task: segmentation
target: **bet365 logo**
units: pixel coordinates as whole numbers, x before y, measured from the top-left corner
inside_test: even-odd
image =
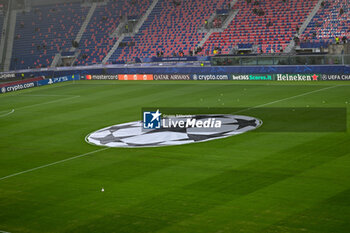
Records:
[[[161,126],[161,114],[158,109],[156,112],[143,112],[143,128],[148,129],[159,129]]]

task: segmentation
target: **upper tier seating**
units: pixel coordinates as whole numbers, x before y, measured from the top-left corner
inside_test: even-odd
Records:
[[[300,38],[302,42],[301,47],[327,47],[327,45],[335,41],[335,37],[339,37],[340,39],[345,35],[348,39],[350,36],[350,4],[348,0],[324,0],[324,6],[320,8],[316,15],[313,18],[306,29],[303,34]],[[340,12],[342,8],[344,12],[341,14]]]
[[[63,4],[44,6],[32,9],[30,12],[21,13],[17,13],[17,21],[15,31],[15,37],[12,56],[11,69],[21,69],[31,67],[46,67],[50,66],[56,53],[60,52],[62,50],[68,50],[72,45],[72,40],[74,40],[80,28],[89,9],[78,4],[68,3],[70,4]]]
[[[188,56],[189,51],[194,49],[204,37],[206,33],[198,33],[198,29],[203,25],[205,19],[208,19],[217,9],[221,9],[227,6],[229,2],[228,0],[191,0],[181,1],[180,5],[177,6],[173,1],[167,0],[159,0],[159,1],[137,34],[133,37],[127,37],[122,41],[127,43],[134,42],[136,46],[130,47],[119,47],[111,57],[109,61],[110,63],[118,60],[133,61],[137,57],[144,58],[156,56],[157,51],[163,51],[165,57],[170,56],[174,53],[178,54],[181,50]]]
[[[204,46],[203,52],[208,52],[211,54],[215,47],[219,47],[222,49],[222,53],[227,54],[238,44],[249,44],[258,45],[258,51],[263,53],[278,52],[286,47],[293,38],[298,27],[300,27],[314,7],[318,0],[303,1],[297,0],[289,0],[285,1],[279,0],[271,0],[259,1],[259,5],[254,5],[254,1],[249,2],[246,0],[238,0],[233,9],[239,11],[227,29],[220,33],[213,33],[207,41]],[[254,8],[258,10],[262,9],[264,15],[259,16],[253,13]]]
[[[185,56],[195,49],[205,37],[206,33],[199,32],[205,21],[209,19],[214,13],[223,9],[229,10],[230,0],[160,0],[135,36],[124,38],[123,44],[128,46],[119,46],[107,63],[112,63],[120,61],[135,61],[135,58],[149,58],[162,51],[165,57],[177,55],[182,51]],[[261,0],[257,5],[255,0],[238,0],[232,9],[239,12],[223,32],[213,32],[205,43],[200,55],[213,54],[214,49],[218,46],[220,53],[227,54],[235,47],[243,49],[258,48],[258,52],[265,53],[277,52],[281,51],[290,43],[297,31],[315,6],[318,0],[301,1],[297,0]],[[17,18],[11,65],[11,69],[37,68],[50,66],[56,53],[69,50],[91,7],[75,3],[44,6],[34,8],[29,12],[17,13]],[[101,63],[118,39],[110,37],[120,23],[122,16],[137,16],[141,18],[150,6],[153,0],[112,0],[103,5],[98,5],[79,43],[80,55],[74,65],[88,65]],[[335,36],[345,36],[350,37],[350,13],[348,0],[327,0],[323,7],[319,10],[300,38],[308,43],[304,46],[325,46],[334,40]],[[0,29],[3,18],[0,13]],[[340,8],[344,11],[341,15]]]
[[[104,5],[97,6],[95,11],[87,28],[86,29],[80,42],[81,55],[75,64],[80,65],[85,65],[92,64],[101,63],[103,59],[107,54],[108,52],[113,46],[117,40],[117,38],[111,38],[110,35],[114,32],[118,25],[122,16],[128,16],[135,15],[141,17],[146,11],[150,5],[151,1],[147,0],[118,0],[114,1],[111,1]],[[85,53],[85,58],[82,57]]]

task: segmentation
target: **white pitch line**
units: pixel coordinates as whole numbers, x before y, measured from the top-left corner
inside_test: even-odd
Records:
[[[16,108],[16,110],[18,110],[34,107],[43,105],[55,103],[71,99],[81,97],[79,96],[71,96],[73,97],[69,97],[61,99],[51,101],[47,102],[40,103],[31,105],[25,106],[18,108]],[[15,110],[15,109],[12,109],[11,112],[8,113],[3,116],[6,116],[12,114]],[[1,114],[0,117],[3,117]],[[7,111],[5,110],[6,111],[1,111],[3,112]]]
[[[6,231],[1,231],[0,229],[0,233],[11,233]]]
[[[78,98],[81,96],[71,96],[73,97],[69,97],[60,99],[47,102],[40,103],[26,106],[20,107],[21,108],[16,108],[16,110],[29,108],[33,107],[38,106],[49,104],[55,103],[71,99]]]
[[[233,113],[238,113],[246,111],[253,109],[262,107],[277,103],[288,100],[300,97],[311,94],[322,91],[338,87],[343,85],[335,85],[337,86],[332,86],[323,88],[316,90],[308,92],[293,96],[281,99],[267,103],[263,104],[248,108],[240,110],[240,111],[235,112]]]
[[[2,115],[0,115],[0,117],[4,117],[9,115],[13,113],[15,111],[13,108],[11,111]],[[2,112],[4,112],[3,110]]]
[[[0,181],[3,180],[16,176],[27,173],[34,171],[51,166],[62,163],[79,158],[96,153],[102,151],[109,149],[111,149],[108,147],[106,148],[104,148],[93,151],[79,155],[65,159],[61,160],[55,162],[40,166],[31,169],[25,170],[20,172],[5,176],[0,178]]]
[[[42,168],[48,167],[53,165],[61,163],[78,158],[95,153],[109,149],[110,148],[104,148],[102,149],[101,149],[90,152],[76,156],[62,160],[58,161],[48,164],[44,165],[34,168],[30,169],[20,172],[16,173],[0,178],[0,180],[4,180],[5,179],[16,176],[33,171],[38,170]],[[278,100],[263,104],[259,105],[236,112],[236,113],[244,111],[269,105],[287,100],[300,97],[314,93],[322,91],[329,89],[338,87],[339,85],[335,86],[332,86],[308,92],[294,96],[293,96]]]

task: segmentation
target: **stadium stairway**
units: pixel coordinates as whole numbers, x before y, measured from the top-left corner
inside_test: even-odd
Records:
[[[84,21],[84,17],[88,14],[89,7],[82,7],[80,3],[63,3],[65,4],[46,5],[33,8],[28,12],[19,12],[17,15],[17,21],[15,29],[14,50],[13,48],[11,67],[12,70],[17,69],[38,68],[49,67],[56,54],[62,51],[68,51],[71,47],[71,43],[75,38]]]
[[[81,27],[74,40],[75,42],[79,44],[84,32],[85,32],[86,28],[89,23],[96,8],[98,4],[103,5],[107,4],[104,2],[102,2],[98,3],[94,2],[92,3],[86,4],[82,4],[82,6],[86,7],[90,7],[90,9],[88,13],[85,18],[84,22]],[[61,52],[58,53],[57,52],[53,59],[50,67],[55,67],[59,64],[62,57]],[[75,58],[74,58],[73,62],[70,63],[70,65],[73,65],[78,56],[79,56],[80,52],[76,46],[75,48],[72,44],[72,46],[69,50],[69,52],[74,52],[74,54]]]
[[[118,47],[108,60],[108,63],[112,63],[118,61],[134,61],[135,58],[148,58],[156,55],[158,51],[162,51],[165,57],[173,56],[174,53],[177,54],[181,51],[188,55],[189,50],[193,50],[205,36],[206,33],[199,33],[198,30],[203,24],[205,19],[209,18],[217,9],[222,9],[228,5],[229,1],[227,0],[209,0],[205,1],[195,0],[181,1],[180,5],[175,5],[173,1],[159,0],[153,10],[136,35],[131,37],[125,37],[123,41],[126,44],[131,44],[135,46]]]
[[[7,27],[7,14],[2,11],[0,13],[0,63],[3,64],[3,58],[5,46],[6,31]],[[0,70],[3,70],[3,67],[0,67]]]
[[[147,19],[150,14],[153,10],[156,5],[157,5],[158,1],[159,0],[153,0],[152,4],[149,7],[146,12],[142,17],[137,24],[135,29],[133,33],[133,35],[138,32],[144,23]],[[106,64],[110,58],[114,53],[119,46],[120,43],[124,40],[125,36],[126,35],[121,35],[103,60],[102,64]],[[116,36],[114,32],[112,36]]]
[[[9,71],[10,67],[12,54],[13,48],[13,44],[15,32],[15,24],[9,23],[7,25],[6,33],[6,37],[8,38],[5,38],[6,42],[6,52],[2,55],[5,56],[3,60],[4,61],[3,66],[4,71]],[[16,15],[17,11],[9,11],[9,19],[8,17],[9,22],[16,22]]]
[[[103,60],[111,49],[116,45],[118,38],[111,36],[118,27],[124,17],[131,16],[142,16],[146,12],[151,2],[147,0],[117,0],[115,1],[110,1],[104,6],[97,6],[92,18],[85,31],[82,37],[80,45],[81,52],[75,64],[78,65],[85,65],[98,64],[103,62]]]
[[[318,1],[314,8],[311,12],[307,18],[301,26],[299,30],[300,31],[296,33],[296,36],[303,34],[303,33],[313,18],[319,10],[321,6],[321,3],[325,0],[318,0]],[[294,38],[293,38],[284,50],[285,53],[290,53],[295,46],[295,43]]]
[[[164,51],[164,56],[169,57],[182,51],[187,55],[199,45],[204,47],[201,56],[208,52],[210,56],[215,47],[220,47],[223,54],[229,54],[233,47],[247,45],[258,46],[258,50],[267,53],[281,51],[288,52],[293,45],[293,38],[298,28],[302,34],[300,38],[313,46],[326,45],[334,41],[335,36],[345,36],[350,37],[350,12],[348,0],[325,0],[325,5],[320,8],[321,0],[302,1],[298,0],[272,0],[260,1],[258,6],[254,5],[255,0],[248,4],[246,0],[191,0],[181,1],[181,6],[176,6],[173,1],[165,0],[115,0],[106,2],[105,5],[84,5],[77,3],[59,4],[34,8],[27,12],[16,12],[10,15],[11,20],[17,20],[16,24],[6,30],[9,34],[5,38],[10,41],[4,49],[8,51],[1,54],[6,56],[6,68],[16,69],[41,68],[50,66],[55,59],[55,55],[62,51],[73,50],[71,41],[80,40],[79,47],[80,54],[75,65],[87,65],[120,61],[132,61],[136,58],[149,58],[156,55],[159,51]],[[227,8],[229,4],[235,13],[224,28],[214,30],[209,33],[199,31],[205,20],[211,17],[218,10]],[[141,17],[133,33],[119,36],[114,34],[120,25],[122,16],[135,16]],[[251,13],[254,8],[263,10],[266,14],[259,16]],[[121,41],[128,46],[120,46]],[[345,10],[342,14],[338,13],[341,9]],[[273,25],[267,27],[268,22]]]
[[[335,37],[339,37],[340,39],[345,35],[349,40],[350,36],[350,4],[348,0],[324,0],[324,6],[320,8],[311,21],[304,32],[300,37],[302,42],[300,46],[305,48],[326,47],[331,43],[335,42]],[[341,14],[339,9],[343,9],[344,12]]]
[[[317,1],[317,0],[306,1],[292,0],[285,1],[277,0],[268,0],[260,2],[256,6],[254,0],[249,3],[245,0],[239,0],[232,8],[240,11],[239,12],[227,29],[222,32],[212,34],[204,45],[203,52],[211,54],[215,47],[220,47],[223,54],[228,54],[233,48],[239,44],[249,44],[258,45],[258,51],[265,53],[277,52],[284,48],[290,43],[296,32],[296,28],[300,27],[314,7]],[[261,15],[254,14],[252,9],[261,9],[264,13]],[[269,22],[272,24],[268,26]]]
[[[0,41],[2,39],[3,31],[2,30],[4,27],[4,15],[2,11],[0,11]]]
[[[81,37],[82,39],[83,34],[85,31],[96,9],[98,3],[94,2],[95,3],[92,3],[91,7],[84,21],[84,22],[81,27],[74,41],[77,41],[75,42],[80,43]],[[76,49],[76,48],[72,46],[70,49],[70,51],[75,51]]]
[[[209,29],[207,33],[200,43],[196,46],[198,47],[202,47],[205,43],[210,37],[212,33],[217,32],[223,32],[229,25],[238,13],[239,10],[234,10],[230,12],[228,17],[221,28],[215,29]],[[232,6],[238,1],[236,0],[232,2]]]

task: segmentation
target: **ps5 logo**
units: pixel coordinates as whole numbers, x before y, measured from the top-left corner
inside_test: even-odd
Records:
[[[161,128],[161,114],[158,109],[156,112],[143,112],[143,128],[146,129],[157,129]]]

